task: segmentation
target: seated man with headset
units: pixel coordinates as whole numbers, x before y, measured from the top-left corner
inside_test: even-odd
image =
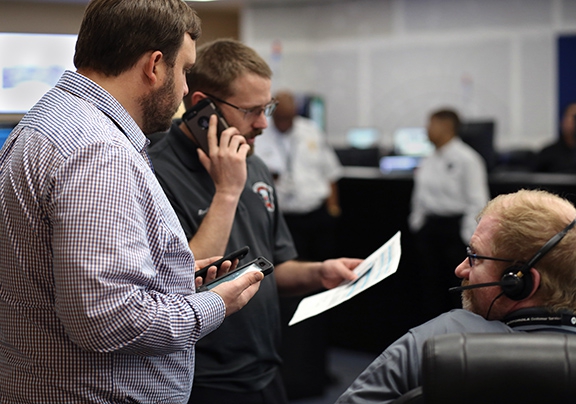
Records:
[[[570,202],[545,191],[522,190],[515,193],[498,196],[488,203],[479,215],[478,225],[470,241],[466,258],[455,270],[456,275],[463,279],[462,286],[450,289],[462,293],[463,308],[445,313],[411,330],[391,345],[358,377],[336,403],[345,404],[389,403],[403,394],[421,385],[421,365],[423,345],[427,339],[440,334],[461,333],[561,332],[575,334],[576,288],[576,209]]]

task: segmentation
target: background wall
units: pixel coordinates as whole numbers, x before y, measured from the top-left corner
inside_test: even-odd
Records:
[[[12,2],[6,2],[0,1],[0,32],[46,33],[73,34],[77,34],[79,29],[85,7],[85,5],[79,4],[51,4],[31,3],[26,1]]]
[[[558,35],[576,33],[576,2],[571,0],[351,0],[309,4],[253,4],[242,11],[241,38],[267,58],[275,72],[274,88],[288,87],[297,91],[317,93],[327,101],[327,128],[332,144],[343,144],[349,127],[374,126],[382,132],[382,146],[390,147],[394,128],[402,126],[423,126],[430,110],[443,106],[457,107],[465,119],[488,118],[497,120],[496,147],[500,150],[518,147],[538,148],[555,137],[557,132],[557,82],[556,43]]]
[[[393,130],[400,126],[424,125],[430,110],[443,106],[457,107],[465,119],[487,118],[497,120],[496,146],[501,151],[517,147],[538,148],[555,138],[558,118],[557,58],[556,43],[559,35],[576,33],[576,0],[330,0],[286,1],[276,0],[245,2],[231,0],[212,4],[192,2],[203,21],[203,36],[199,43],[219,37],[238,37],[255,48],[267,59],[274,70],[273,88],[289,87],[297,91],[322,95],[327,102],[327,127],[330,141],[336,145],[344,144],[346,131],[351,127],[366,126],[378,128],[382,132],[381,147],[390,147]],[[32,1],[0,1],[0,32],[19,32],[77,33],[86,3],[49,4]]]
[[[81,23],[85,7],[88,1],[78,0],[68,3],[28,1],[0,0],[0,32],[45,33],[68,34],[77,34]],[[224,3],[214,6],[207,6],[203,4],[193,4],[202,21],[202,35],[198,42],[198,45],[217,38],[224,37],[239,38],[240,11],[237,4]],[[0,114],[0,122],[15,121],[19,120],[23,115],[5,114]],[[181,110],[176,114],[181,115]]]

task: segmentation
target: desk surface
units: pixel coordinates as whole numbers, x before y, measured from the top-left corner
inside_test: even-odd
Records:
[[[549,185],[576,186],[576,174],[548,173],[522,172],[513,171],[508,172],[497,172],[489,174],[489,183],[502,183],[506,184],[517,183],[537,185]],[[343,177],[350,179],[356,178],[361,179],[405,180],[413,180],[413,173],[409,172],[382,173],[379,168],[373,167],[367,167],[345,166],[343,169]]]

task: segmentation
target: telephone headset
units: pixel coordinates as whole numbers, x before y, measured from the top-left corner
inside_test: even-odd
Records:
[[[529,296],[533,288],[533,279],[530,271],[532,267],[546,255],[551,249],[557,245],[576,224],[576,218],[568,226],[548,240],[536,253],[529,261],[523,264],[519,263],[511,266],[506,269],[500,281],[496,282],[483,283],[457,287],[450,288],[449,291],[453,292],[492,286],[501,286],[503,294],[510,299],[518,301],[525,299]]]

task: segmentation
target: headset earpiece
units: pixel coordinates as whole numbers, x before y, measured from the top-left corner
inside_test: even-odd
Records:
[[[534,283],[530,268],[526,269],[524,265],[515,265],[506,269],[501,279],[501,287],[505,296],[512,300],[520,301],[528,297],[532,291]]]
[[[519,301],[528,297],[533,289],[534,283],[531,273],[531,268],[538,262],[566,236],[567,232],[573,228],[576,224],[576,218],[571,223],[566,226],[563,230],[556,234],[545,243],[527,263],[518,265],[514,265],[506,269],[501,279],[501,287],[504,295],[513,300]]]

